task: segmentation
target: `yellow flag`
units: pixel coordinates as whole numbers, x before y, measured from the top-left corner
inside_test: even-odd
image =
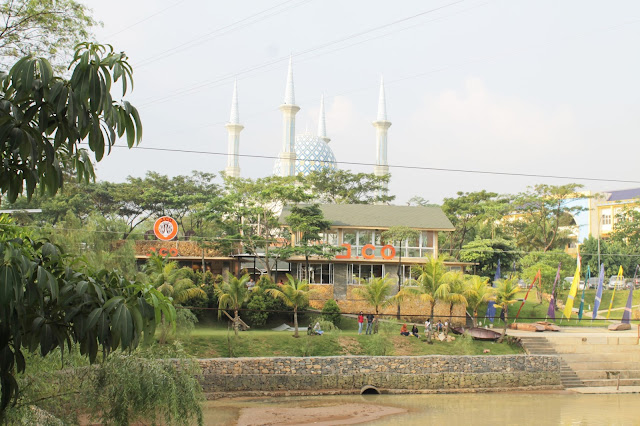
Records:
[[[614,291],[613,291],[610,303],[607,314],[606,319],[609,319],[610,314],[614,300],[616,290],[618,283],[618,282],[622,282],[624,281],[623,270],[622,264],[619,268],[618,275],[617,274],[618,280],[615,286],[614,287]]]
[[[577,293],[578,288],[580,279],[581,263],[581,258],[578,252],[577,260],[577,264],[568,297],[567,302],[563,311],[563,315],[568,319],[570,319],[573,307],[575,297]]]

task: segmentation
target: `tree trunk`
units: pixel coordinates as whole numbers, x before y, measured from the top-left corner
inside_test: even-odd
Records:
[[[452,325],[452,312],[454,305],[453,303],[450,303],[449,318],[449,319],[445,328],[445,336],[448,336],[449,330]]]
[[[498,339],[498,343],[502,343],[506,334],[508,318],[508,309],[505,309],[503,306],[503,312],[505,312],[505,316],[502,334],[500,338]]]
[[[431,303],[431,314],[429,319],[430,323],[430,326],[427,335],[427,343],[432,344],[432,336],[433,324],[434,318],[433,320],[435,304],[435,298]]]
[[[238,335],[238,311],[236,308],[234,311],[234,318],[233,325],[234,331],[236,338]]]
[[[472,319],[473,323],[473,327],[477,327],[477,309],[474,309],[473,313],[473,317]]]
[[[309,262],[309,258],[308,254],[306,255],[305,255],[306,273],[306,280],[309,284],[310,282],[310,269],[309,271],[310,266]]]
[[[297,310],[297,306],[294,306],[294,337],[297,338],[299,337],[298,328]]]

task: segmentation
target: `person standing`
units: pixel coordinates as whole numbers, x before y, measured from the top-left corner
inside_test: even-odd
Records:
[[[425,335],[427,335],[430,329],[431,325],[430,320],[427,318],[425,321],[424,325],[425,331]]]
[[[363,329],[364,317],[363,313],[361,310],[358,316],[358,335],[361,335]]]
[[[372,327],[374,319],[374,315],[372,313],[368,313],[366,317],[367,319],[367,323],[366,334],[368,335],[372,334]]]

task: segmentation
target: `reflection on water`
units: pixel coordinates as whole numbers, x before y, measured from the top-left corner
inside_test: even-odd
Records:
[[[388,416],[366,424],[375,425],[497,425],[640,425],[640,410],[639,397],[632,394],[604,395],[554,394],[519,393],[515,394],[489,393],[485,394],[413,395],[355,395],[312,397],[248,398],[225,399],[206,402],[205,407],[205,424],[234,424],[242,408],[249,407],[275,408],[310,407],[328,406],[327,412],[339,413],[340,405],[347,403],[355,403],[398,407],[408,410],[404,414]],[[256,424],[260,424],[260,419],[256,419]]]

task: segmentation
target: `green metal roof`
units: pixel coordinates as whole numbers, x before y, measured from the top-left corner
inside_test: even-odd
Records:
[[[403,206],[383,205],[348,204],[321,204],[320,207],[325,218],[332,222],[332,227],[349,227],[388,228],[395,226],[406,226],[414,229],[429,230],[448,230],[452,231],[455,229],[440,207]],[[279,218],[281,224],[286,224],[286,218],[290,213],[290,206],[285,206]]]

